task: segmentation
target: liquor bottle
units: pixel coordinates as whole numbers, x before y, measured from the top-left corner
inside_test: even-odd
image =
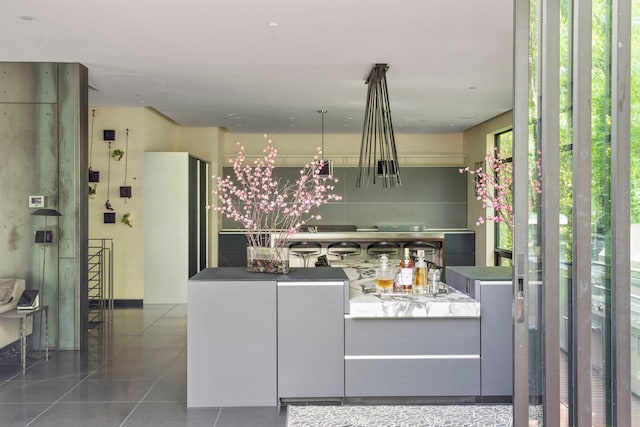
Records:
[[[415,284],[414,289],[415,293],[422,294],[427,293],[427,264],[425,260],[425,251],[421,249],[417,251],[417,255],[415,265]]]
[[[402,292],[409,293],[413,293],[414,273],[414,263],[410,256],[409,248],[404,248],[404,258],[400,262],[400,288]]]

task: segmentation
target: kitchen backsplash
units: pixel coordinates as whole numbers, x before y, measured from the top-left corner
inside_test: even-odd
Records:
[[[316,210],[323,218],[316,224],[350,224],[365,228],[377,225],[422,225],[432,228],[467,228],[467,195],[466,174],[460,174],[457,167],[409,167],[401,168],[402,186],[384,189],[379,183],[367,187],[355,188],[358,168],[334,167],[334,176],[339,179],[335,191],[343,197],[341,201],[322,206]],[[299,167],[281,167],[274,170],[277,176],[294,181],[299,175]],[[237,222],[223,218],[223,229],[234,229],[241,228]],[[224,175],[233,175],[232,168],[224,168]]]

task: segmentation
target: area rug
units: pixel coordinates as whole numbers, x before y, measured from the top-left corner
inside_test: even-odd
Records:
[[[414,405],[362,406],[296,406],[288,405],[287,427],[456,427],[512,427],[512,405]]]

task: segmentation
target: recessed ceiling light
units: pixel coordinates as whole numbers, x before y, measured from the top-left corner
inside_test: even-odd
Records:
[[[289,120],[295,120],[295,117],[289,117]]]
[[[25,15],[18,17],[22,20],[27,21],[31,21],[35,20],[35,17],[33,16]]]
[[[272,28],[279,27],[279,22],[275,21],[269,21],[267,25],[269,26],[267,27],[274,27]]]
[[[236,124],[237,127],[241,127],[244,126],[240,123]]]
[[[457,126],[453,123],[452,122],[449,126],[453,127]]]
[[[228,113],[230,114],[226,114],[230,117],[232,117],[236,115],[233,113]]]
[[[353,120],[353,118],[351,117],[347,117],[347,120]]]
[[[291,127],[295,127],[297,125],[293,124],[288,125]]]

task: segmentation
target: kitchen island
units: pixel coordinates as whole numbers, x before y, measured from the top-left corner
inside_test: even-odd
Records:
[[[232,406],[274,406],[285,400],[333,399],[408,396],[478,396],[480,392],[480,364],[479,303],[462,293],[453,291],[445,296],[378,296],[364,293],[373,264],[357,264],[344,267],[294,268],[286,275],[250,273],[243,268],[206,269],[188,281],[188,346],[187,405],[191,407]]]
[[[349,312],[345,316],[345,397],[472,397],[481,395],[480,372],[480,303],[468,296],[451,288],[448,293],[435,295],[399,294],[375,294],[375,271],[379,263],[371,260],[332,262],[332,267],[342,267],[350,280]]]

